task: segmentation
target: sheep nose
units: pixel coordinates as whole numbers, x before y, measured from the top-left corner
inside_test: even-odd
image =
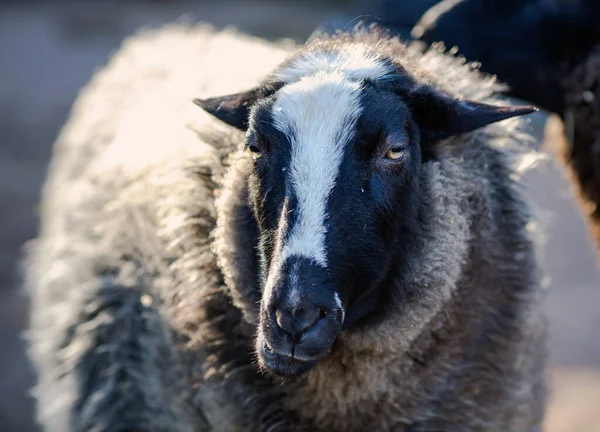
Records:
[[[275,312],[277,325],[289,336],[294,343],[299,342],[303,334],[317,323],[319,319],[325,316],[325,311],[315,306],[312,306],[292,311],[289,307],[277,308]]]

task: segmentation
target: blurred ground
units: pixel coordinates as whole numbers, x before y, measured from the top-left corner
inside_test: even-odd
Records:
[[[54,139],[79,89],[125,37],[141,26],[154,26],[177,19],[185,13],[191,18],[211,22],[218,26],[230,24],[251,33],[268,38],[293,37],[301,42],[317,24],[333,17],[336,25],[344,26],[356,15],[366,12],[359,7],[349,9],[342,0],[291,2],[265,0],[238,2],[222,1],[189,3],[158,1],[141,4],[134,2],[0,3],[0,432],[35,432],[31,399],[26,394],[33,381],[33,374],[25,356],[20,334],[27,321],[27,300],[17,289],[17,257],[22,243],[36,234],[36,204]],[[548,292],[546,307],[550,320],[553,397],[547,420],[549,432],[600,432],[600,339],[596,333],[600,327],[600,274],[593,249],[562,172],[551,163],[526,176],[526,182],[530,195],[537,204],[545,231],[545,242],[540,246],[539,255],[547,274]],[[531,129],[540,137],[545,118],[541,113],[532,123]],[[418,16],[418,9],[431,0],[413,0],[414,6],[409,12]],[[414,19],[407,15],[407,23]]]

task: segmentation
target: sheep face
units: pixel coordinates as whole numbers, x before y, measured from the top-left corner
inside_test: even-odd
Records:
[[[261,234],[260,250],[265,269],[265,278],[257,345],[260,359],[268,369],[282,375],[297,374],[312,366],[329,351],[341,328],[376,310],[379,303],[381,281],[387,276],[395,243],[403,240],[403,229],[415,225],[418,188],[414,181],[420,163],[419,132],[403,103],[382,90],[341,80],[335,76],[317,76],[281,89],[276,98],[269,98],[257,104],[250,118],[246,144],[256,157],[249,183],[253,206]]]
[[[199,101],[199,105],[222,120],[246,132],[246,147],[255,160],[249,177],[250,199],[260,234],[259,250],[263,272],[263,281],[256,349],[260,364],[268,371],[281,376],[299,375],[309,370],[330,351],[340,331],[379,310],[386,295],[387,282],[398,269],[398,264],[419,235],[418,211],[420,196],[419,172],[423,157],[435,157],[435,146],[444,138],[513,116],[531,112],[530,108],[513,109],[455,100],[431,87],[417,83],[402,67],[367,50],[341,46],[335,51],[301,53],[286,64],[263,86],[240,94]]]

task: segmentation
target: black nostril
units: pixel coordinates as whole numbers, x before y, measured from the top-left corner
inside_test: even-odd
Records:
[[[316,307],[312,307],[308,308],[303,308],[299,310],[291,311],[287,309],[276,309],[275,313],[277,325],[295,342],[299,340],[303,333],[310,329],[317,321],[326,316],[326,310]]]

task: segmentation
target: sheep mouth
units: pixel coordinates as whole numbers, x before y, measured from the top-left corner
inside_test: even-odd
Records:
[[[264,321],[258,326],[255,344],[255,350],[259,364],[262,370],[278,376],[287,377],[302,375],[317,365],[319,361],[329,354],[341,329],[341,314],[330,314],[321,317],[311,326],[300,334],[292,335],[283,330],[276,321],[268,316],[264,317]]]
[[[307,372],[317,364],[322,356],[312,359],[295,357],[293,352],[289,354],[285,353],[280,353],[271,348],[269,344],[263,341],[259,349],[258,356],[259,362],[263,370],[274,375],[282,377],[292,377],[299,376]]]

